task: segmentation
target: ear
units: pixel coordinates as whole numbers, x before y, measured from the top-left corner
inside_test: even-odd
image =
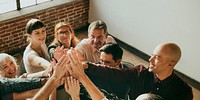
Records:
[[[121,63],[121,59],[120,59],[116,61],[116,64],[118,67]]]
[[[29,34],[24,35],[28,37],[26,38],[31,38],[31,35]]]
[[[172,62],[169,62],[168,66],[174,68],[174,67],[176,64],[176,62],[174,61],[170,61]]]
[[[108,36],[108,32],[105,33],[107,39]]]

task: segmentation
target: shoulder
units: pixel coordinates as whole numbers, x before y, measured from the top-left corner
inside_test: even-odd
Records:
[[[177,83],[177,86],[183,87],[181,88],[185,90],[189,91],[187,90],[191,91],[192,88],[184,81],[178,76],[174,73],[173,74],[174,81],[173,81],[176,85]]]
[[[80,41],[77,45],[82,45],[89,44],[89,39],[87,38],[88,39],[84,39]]]
[[[152,73],[148,71],[148,68],[147,68],[142,65],[138,65],[133,67],[128,67],[124,69],[128,69],[127,70],[131,77],[132,76],[136,78],[137,76],[137,78],[140,77],[145,77],[150,74]]]
[[[116,43],[115,39],[111,36],[109,34],[106,40],[106,43]]]
[[[29,45],[28,45],[25,50],[23,55],[23,59],[24,57],[25,59],[31,55],[37,55],[37,53],[32,49],[31,49]]]
[[[90,44],[88,39],[84,39],[76,45],[75,49],[82,51],[84,50],[91,49],[92,46]]]

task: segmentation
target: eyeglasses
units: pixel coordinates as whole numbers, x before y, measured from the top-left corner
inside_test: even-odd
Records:
[[[58,35],[62,36],[67,35],[68,36],[72,34],[66,31],[64,32],[59,32]]]

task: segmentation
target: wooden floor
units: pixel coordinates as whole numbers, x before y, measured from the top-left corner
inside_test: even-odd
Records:
[[[149,63],[139,57],[124,49],[123,50],[124,52],[123,57],[123,61],[127,61],[135,65],[142,64],[145,66],[148,66],[149,64]],[[200,100],[200,91],[194,88],[193,87],[193,91],[194,99],[192,100]],[[85,32],[77,34],[76,34],[79,40],[82,40],[83,38],[87,38],[87,33]],[[18,59],[18,63],[19,65],[22,57],[22,53],[18,53],[20,54],[13,55]]]

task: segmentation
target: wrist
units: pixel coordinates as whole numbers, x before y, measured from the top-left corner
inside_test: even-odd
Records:
[[[84,74],[79,77],[78,78],[79,82],[80,81],[83,85],[84,83],[87,79],[88,78],[86,74]]]
[[[72,100],[80,100],[80,96],[79,95],[77,96],[72,96],[72,98],[71,96]]]
[[[25,79],[26,78],[28,77],[28,73],[25,73],[23,74]]]
[[[41,78],[40,82],[42,86],[48,81],[48,78]]]

